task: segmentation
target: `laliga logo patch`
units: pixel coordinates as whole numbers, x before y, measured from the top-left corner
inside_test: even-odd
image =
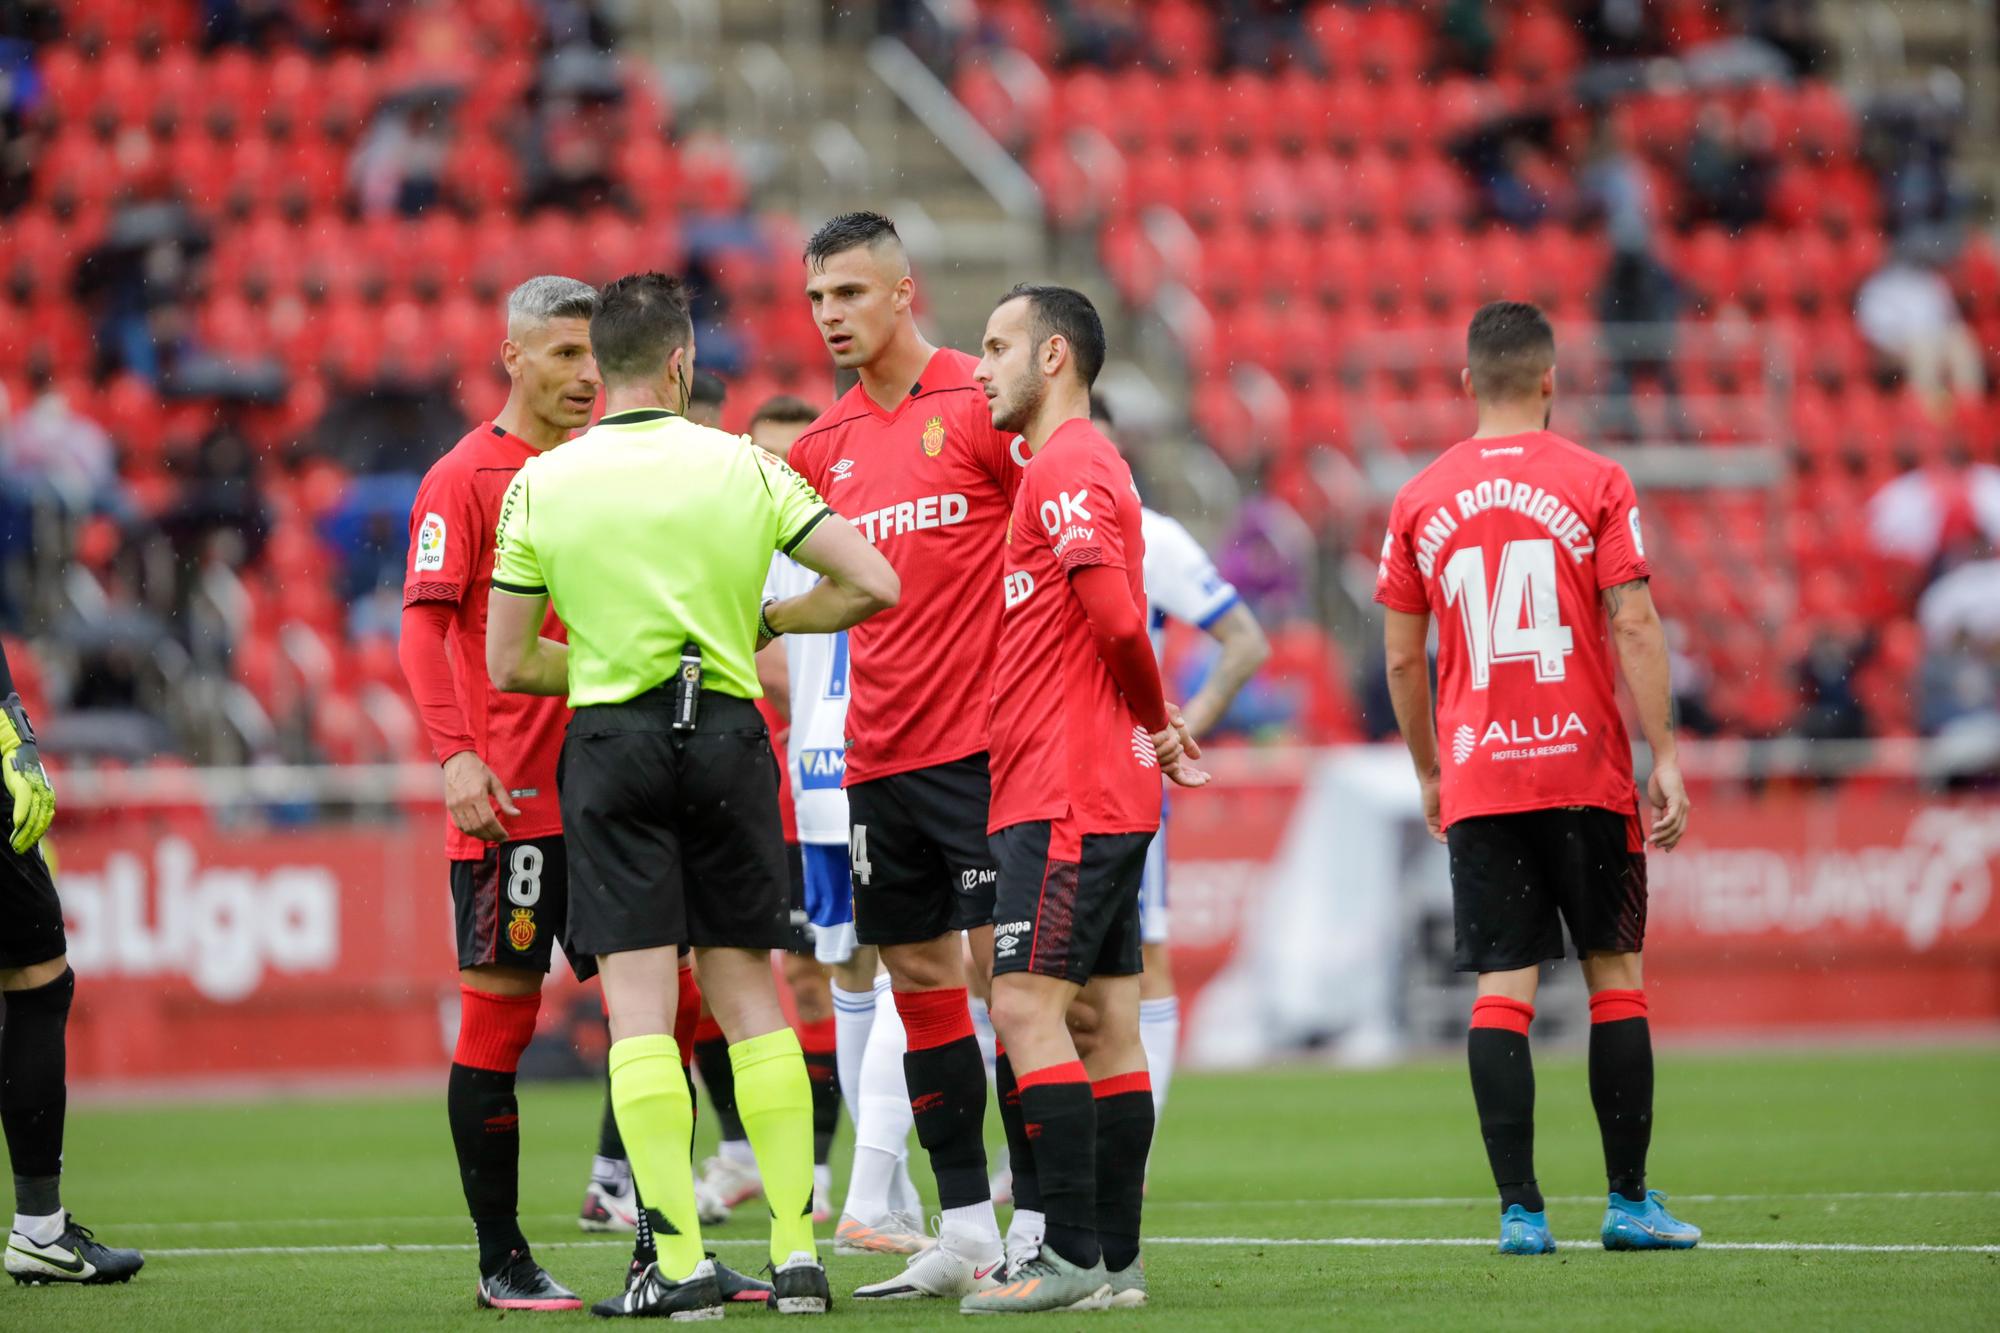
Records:
[[[1454,733],[1452,752],[1455,762],[1462,765],[1472,754],[1477,746],[1477,737],[1475,732],[1469,725],[1461,724]]]
[[[533,917],[533,911],[529,908],[515,908],[511,915],[511,921],[507,930],[508,942],[518,952],[524,952],[532,946],[536,933],[536,926]]]
[[[445,522],[440,515],[434,512],[426,512],[417,536],[414,566],[415,571],[439,571],[443,569],[447,529]]]
[[[945,443],[945,428],[941,416],[933,416],[926,422],[921,439],[922,449],[927,456],[935,458],[941,453]]]
[[[1635,552],[1642,559],[1646,558],[1641,531],[1639,510],[1637,506],[1633,506],[1628,513],[1628,522]]]

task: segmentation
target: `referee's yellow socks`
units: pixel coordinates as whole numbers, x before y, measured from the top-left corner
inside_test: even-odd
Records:
[[[661,1274],[669,1281],[685,1280],[704,1259],[690,1166],[694,1111],[675,1038],[665,1033],[626,1038],[611,1045],[609,1056],[611,1095],[616,1120],[645,1206],[658,1212],[667,1224],[654,1231]]]
[[[783,1265],[795,1253],[816,1254],[811,1219],[813,1179],[813,1136],[811,1088],[798,1038],[790,1026],[729,1046],[739,1115],[755,1154],[772,1217],[770,1251],[774,1267]]]

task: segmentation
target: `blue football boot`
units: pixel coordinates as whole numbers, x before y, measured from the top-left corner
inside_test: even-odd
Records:
[[[1515,1204],[1506,1209],[1502,1216],[1499,1253],[1510,1255],[1535,1255],[1553,1253],[1557,1247],[1546,1220],[1545,1212],[1530,1212],[1521,1205]]]
[[[1602,1242],[1606,1250],[1690,1249],[1696,1246],[1702,1234],[1699,1228],[1674,1217],[1664,1206],[1665,1196],[1657,1190],[1649,1190],[1642,1202],[1633,1202],[1616,1193],[1611,1193],[1602,1226]]]

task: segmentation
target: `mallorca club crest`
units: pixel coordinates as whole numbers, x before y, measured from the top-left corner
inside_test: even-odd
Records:
[[[921,437],[922,448],[926,456],[935,458],[941,453],[945,443],[946,432],[941,416],[933,416],[927,421]]]
[[[511,920],[507,930],[507,937],[510,944],[517,952],[525,952],[532,946],[536,933],[536,926],[531,908],[515,908],[511,915]]]

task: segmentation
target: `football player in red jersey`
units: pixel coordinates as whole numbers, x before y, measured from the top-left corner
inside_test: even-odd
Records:
[[[1021,433],[1031,456],[1011,513],[1001,587],[1004,612],[991,698],[992,805],[988,828],[998,871],[992,1017],[1006,1052],[999,1073],[1000,1095],[1020,1108],[1008,1127],[1019,1187],[1031,1177],[1047,1224],[1037,1253],[1009,1271],[1005,1286],[964,1298],[967,1313],[1019,1312],[1147,1303],[1139,1243],[1141,1199],[1155,1116],[1139,1024],[1141,949],[1139,888],[1148,848],[1160,824],[1160,774],[1189,787],[1205,783],[1180,715],[1164,700],[1147,624],[1140,502],[1128,465],[1089,420],[1089,392],[1105,356],[1103,325],[1087,297],[1065,287],[1023,285],[1008,293],[988,320],[978,371],[996,427]],[[1081,994],[1097,1017],[1090,1055],[1081,1061],[1067,1025],[1068,1010]]]
[[[1653,1063],[1640,959],[1646,912],[1646,847],[1670,850],[1685,833],[1690,809],[1677,761],[1664,636],[1651,596],[1636,496],[1623,468],[1547,430],[1556,380],[1553,330],[1535,306],[1505,301],[1483,307],[1470,323],[1465,385],[1477,404],[1478,428],[1403,487],[1393,502],[1375,598],[1385,606],[1388,683],[1400,728],[1417,768],[1429,830],[1450,848],[1457,969],[1479,974],[1467,1048],[1475,1101],[1502,1208],[1501,1253],[1534,1254],[1554,1251],[1533,1166],[1534,1085],[1528,1038],[1540,962],[1564,957],[1563,925],[1577,946],[1592,1000],[1588,1075],[1611,1189],[1601,1235],[1607,1249],[1692,1248],[1701,1232],[1671,1215],[1644,1182],[1652,1113]],[[1614,654],[1653,756],[1650,828],[1642,827],[1627,735],[1615,699]],[[1439,619],[1438,702],[1434,722],[1425,645],[1432,615]],[[1449,742],[1449,763],[1440,760],[1439,733]]]
[[[534,1031],[543,980],[566,924],[567,879],[554,772],[569,712],[562,698],[499,693],[486,676],[483,640],[499,504],[521,464],[588,423],[600,387],[588,333],[597,294],[588,284],[562,276],[529,279],[509,295],[503,356],[512,387],[497,418],[474,428],[426,473],[413,506],[399,658],[445,778],[446,832],[461,984],[460,1024],[446,1102],[462,1181],[480,1247],[478,1303],[495,1309],[577,1310],[581,1301],[535,1264],[517,1221],[519,1135],[515,1083],[518,1062]],[[621,1179],[593,1180],[591,1201],[616,1203],[636,1230],[635,1265],[651,1263],[651,1238],[627,1170]],[[624,1153],[607,1106],[599,1169],[623,1163]],[[588,955],[569,959],[580,979],[596,971]],[[563,628],[551,613],[543,633],[561,638]],[[692,972],[683,969],[683,993],[692,989]]]
[[[1004,529],[1021,471],[1012,433],[995,430],[973,373],[976,358],[928,344],[913,319],[914,281],[894,224],[877,213],[834,217],[811,238],[805,256],[807,296],[836,367],[858,371],[859,381],[793,443],[790,464],[890,560],[903,582],[901,604],[849,631],[851,681],[845,755],[856,938],[881,949],[908,1039],[905,1064],[917,1136],[930,1155],[942,1212],[939,1243],[916,1254],[906,1274],[856,1291],[858,1298],[957,1297],[991,1285],[1004,1253],[988,1185],[982,1127],[988,1084],[968,1008],[968,980],[960,931],[971,931],[975,961],[990,963],[995,872],[986,838],[989,797],[986,685],[999,629],[1000,601],[984,592],[998,585]],[[843,1218],[836,1239],[873,1237],[908,1252],[922,1239],[883,1235],[882,1218]]]

